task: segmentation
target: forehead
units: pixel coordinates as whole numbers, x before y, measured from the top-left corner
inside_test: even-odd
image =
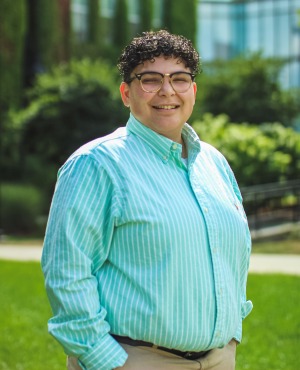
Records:
[[[189,68],[186,67],[184,62],[180,59],[179,58],[171,57],[159,56],[152,60],[148,60],[143,62],[134,68],[133,72],[136,73],[141,73],[145,71],[153,71],[163,73],[170,73],[178,71],[182,71],[191,72]]]

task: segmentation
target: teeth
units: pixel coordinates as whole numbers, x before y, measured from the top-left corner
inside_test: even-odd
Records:
[[[162,106],[157,106],[154,108],[161,109],[165,109],[167,110],[174,109],[177,107],[174,105],[160,105]]]

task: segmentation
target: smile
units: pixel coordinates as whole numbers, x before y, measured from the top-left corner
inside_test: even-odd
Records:
[[[175,109],[179,107],[178,105],[161,105],[157,106],[153,106],[153,108],[157,109],[170,110]]]

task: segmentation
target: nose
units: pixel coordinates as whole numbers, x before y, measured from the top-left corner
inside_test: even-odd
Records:
[[[172,86],[171,81],[169,76],[165,75],[163,79],[163,82],[161,87],[158,93],[163,96],[171,96],[176,94]]]

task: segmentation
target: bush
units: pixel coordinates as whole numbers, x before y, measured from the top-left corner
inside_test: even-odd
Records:
[[[2,118],[0,133],[1,140],[0,153],[0,163],[1,179],[8,181],[18,181],[20,178],[20,151],[21,129],[17,122],[10,120],[7,112]]]
[[[116,71],[102,61],[91,61],[86,59],[79,61],[75,61],[56,67],[50,72],[39,76],[33,88],[29,94],[29,104],[27,108],[16,113],[11,114],[8,118],[10,127],[18,127],[22,129],[21,145],[20,150],[22,160],[20,170],[23,178],[30,178],[33,184],[37,185],[43,189],[49,197],[52,193],[57,171],[72,152],[85,143],[96,138],[107,134],[127,121],[128,115],[119,96],[119,77]]]
[[[1,229],[4,234],[15,235],[41,235],[43,230],[42,215],[42,196],[40,191],[33,186],[17,184],[2,184],[1,189]]]
[[[201,118],[204,113],[211,113],[214,115],[227,114],[232,122],[247,122],[253,124],[259,124],[267,122],[280,122],[285,126],[292,126],[300,112],[299,91],[286,91],[281,88],[279,81],[279,76],[284,62],[278,59],[264,58],[259,54],[253,54],[246,58],[242,57],[237,58],[230,61],[217,61],[203,66],[203,75],[198,77],[198,89],[197,100],[192,118],[192,120]]]
[[[246,186],[285,181],[300,178],[300,134],[289,128],[285,128],[279,123],[260,125],[253,125],[230,123],[228,117],[225,115],[214,117],[210,114],[205,114],[202,121],[194,122],[193,126],[203,141],[210,143],[222,152],[229,162],[234,171],[240,186]]]

